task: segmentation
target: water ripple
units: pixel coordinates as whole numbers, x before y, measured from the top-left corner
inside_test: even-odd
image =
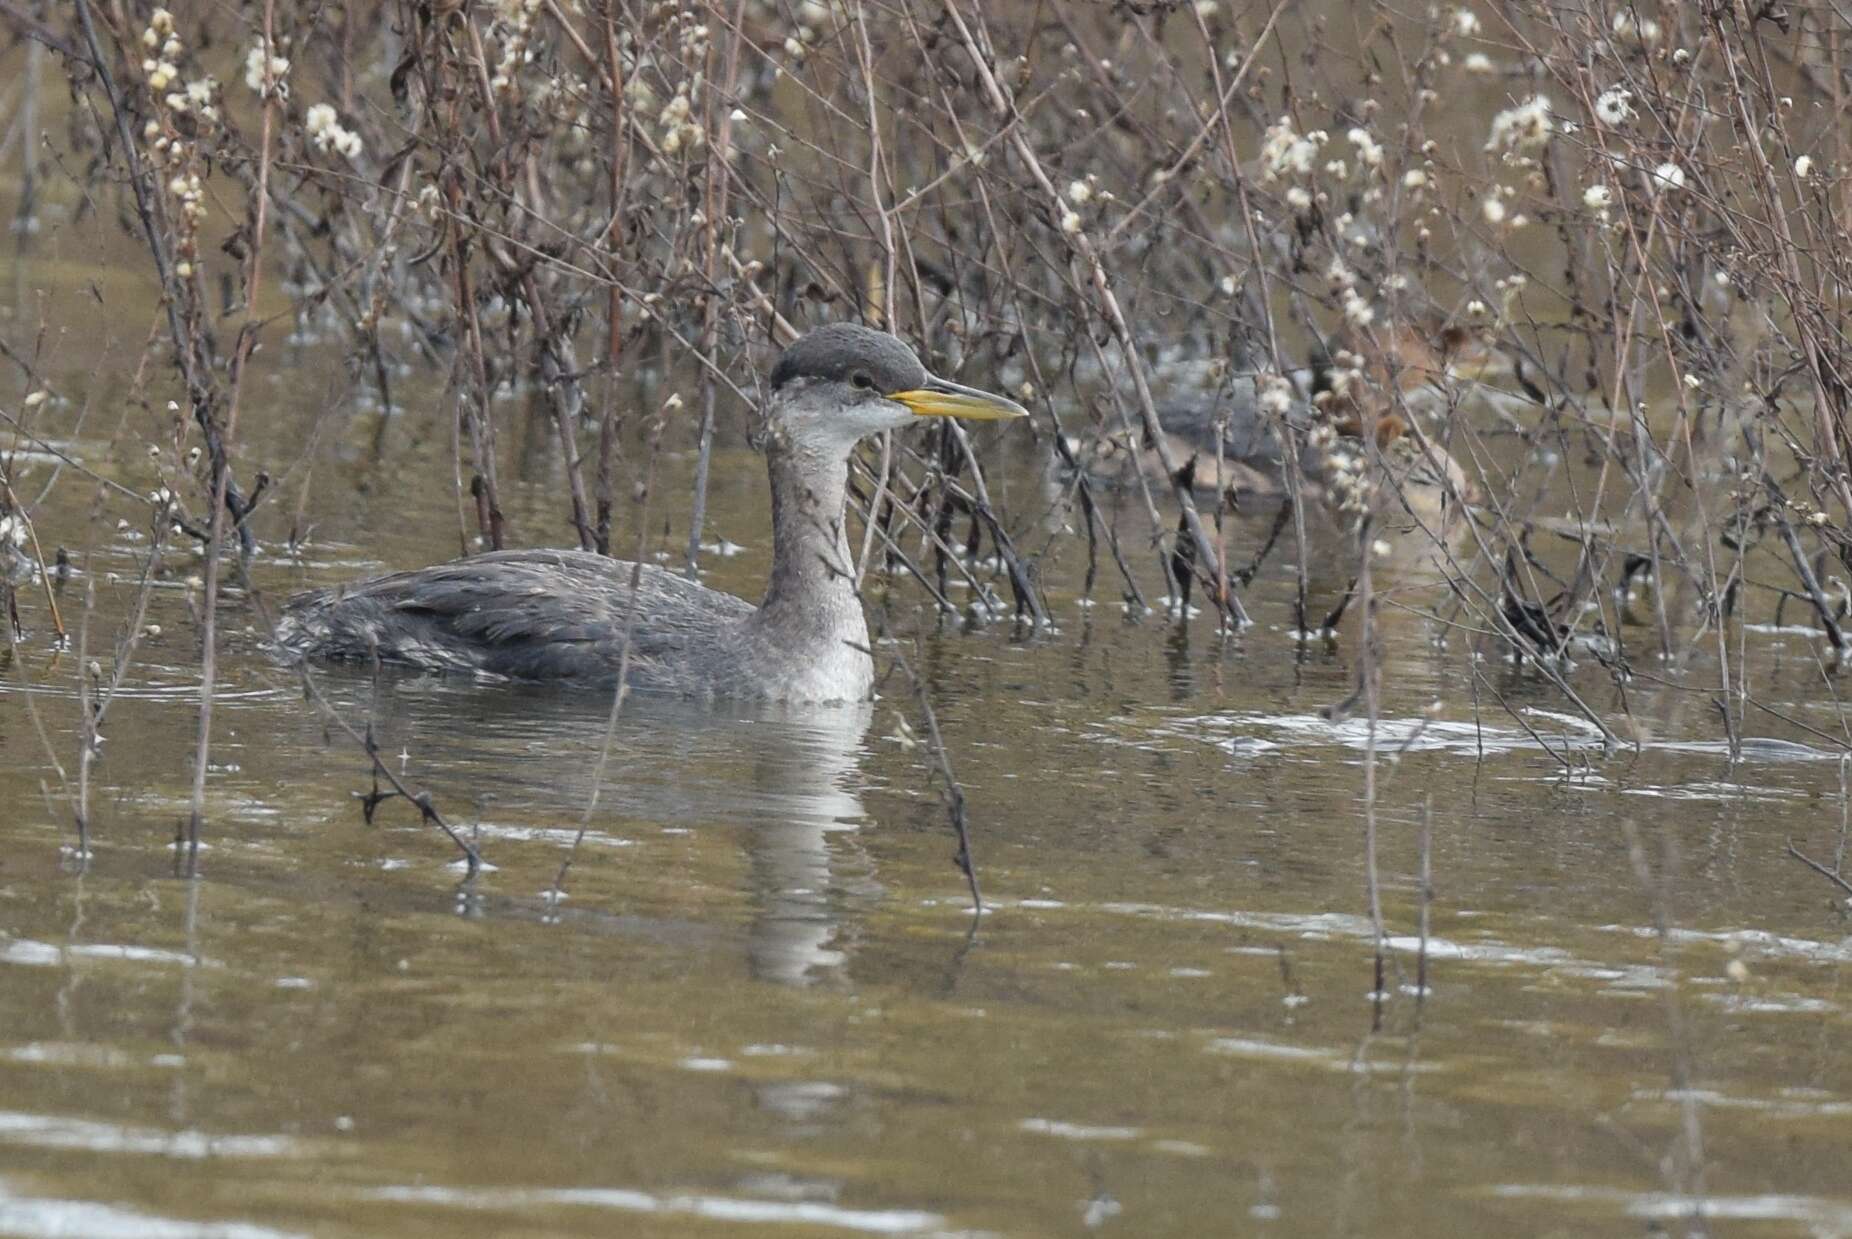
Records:
[[[788,1223],[833,1228],[871,1234],[914,1234],[935,1230],[944,1223],[940,1216],[922,1211],[853,1209],[815,1201],[782,1201],[697,1195],[663,1196],[640,1190],[617,1188],[460,1188],[406,1185],[380,1188],[363,1193],[369,1199],[412,1204],[432,1204],[484,1210],[509,1210],[556,1206],[600,1208],[632,1213],[691,1216],[714,1221],[754,1224]]]

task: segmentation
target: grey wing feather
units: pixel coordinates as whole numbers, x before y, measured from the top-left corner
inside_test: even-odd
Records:
[[[441,670],[475,671],[521,678],[611,679],[617,673],[628,631],[633,681],[640,685],[671,678],[690,654],[723,638],[723,629],[753,613],[751,604],[649,565],[640,566],[578,551],[530,550],[492,553],[298,596],[290,601],[279,629],[278,644],[297,656],[388,661]],[[633,603],[640,603],[634,625],[628,622]]]

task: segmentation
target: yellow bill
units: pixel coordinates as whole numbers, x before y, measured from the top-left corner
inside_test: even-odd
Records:
[[[969,420],[1004,420],[1028,416],[1028,410],[1011,399],[937,378],[930,378],[925,386],[915,389],[890,393],[887,398],[905,406],[917,416],[951,417]]]

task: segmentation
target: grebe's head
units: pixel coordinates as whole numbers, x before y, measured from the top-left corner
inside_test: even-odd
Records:
[[[933,377],[906,343],[888,333],[855,324],[837,323],[814,329],[787,348],[772,371],[766,430],[774,441],[844,456],[864,437],[912,424],[917,418],[945,416],[974,420],[1002,420],[1027,416],[1027,410],[1008,398]]]

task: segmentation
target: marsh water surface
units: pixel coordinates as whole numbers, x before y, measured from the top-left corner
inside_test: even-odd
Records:
[[[880,654],[905,653],[928,689],[967,802],[986,911],[973,918],[909,685],[896,672],[873,707],[766,712],[631,698],[605,744],[610,702],[601,694],[333,669],[317,683],[479,847],[489,867],[466,880],[453,847],[401,801],[362,821],[368,763],[264,653],[257,607],[230,594],[199,876],[178,879],[171,840],[188,807],[198,676],[195,563],[177,552],[156,580],[143,641],[93,774],[93,857],[78,863],[65,785],[77,777],[79,657],[53,649],[42,593],[19,590],[26,631],[0,684],[0,1234],[120,1236],[725,1234],[1647,1234],[1707,1223],[1714,1233],[1852,1235],[1852,927],[1833,887],[1784,853],[1790,841],[1831,864],[1846,810],[1841,709],[1807,629],[1740,634],[1767,716],[1734,761],[1716,723],[1710,653],[1639,677],[1623,690],[1593,662],[1570,675],[1596,709],[1639,719],[1641,743],[1608,754],[1545,678],[1421,617],[1388,608],[1375,806],[1388,959],[1378,991],[1364,852],[1367,721],[1324,717],[1355,683],[1354,632],[1330,647],[1291,640],[1291,564],[1277,556],[1246,597],[1258,623],[1238,634],[1124,609],[1108,575],[1083,606],[1081,544],[1065,537],[1045,566],[1056,623],[1050,632],[926,615],[899,585]],[[335,356],[303,337],[247,412],[242,460],[277,476],[252,576],[266,597],[456,553],[442,376],[405,375],[384,424]],[[12,440],[44,534],[71,553],[62,611],[107,658],[147,557],[146,522],[59,456],[143,493],[156,483],[138,445],[159,436],[159,404],[129,398],[151,310],[129,276],[54,227],[11,269],[7,337],[26,340],[41,317],[86,328],[50,341],[47,370],[60,394],[36,422],[56,450]],[[769,551],[760,462],[730,428],[716,453],[706,580],[751,595]],[[511,401],[504,492],[517,544],[567,538],[553,443]],[[689,435],[668,435],[645,545],[674,558],[685,541]],[[1050,481],[1026,441],[991,485],[1017,528],[1037,527]],[[1150,594],[1163,592],[1130,502],[1121,519]],[[1237,547],[1264,536],[1266,513],[1229,527]],[[294,556],[283,543],[297,504],[311,536]],[[1434,896],[1421,932],[1424,837]]]

